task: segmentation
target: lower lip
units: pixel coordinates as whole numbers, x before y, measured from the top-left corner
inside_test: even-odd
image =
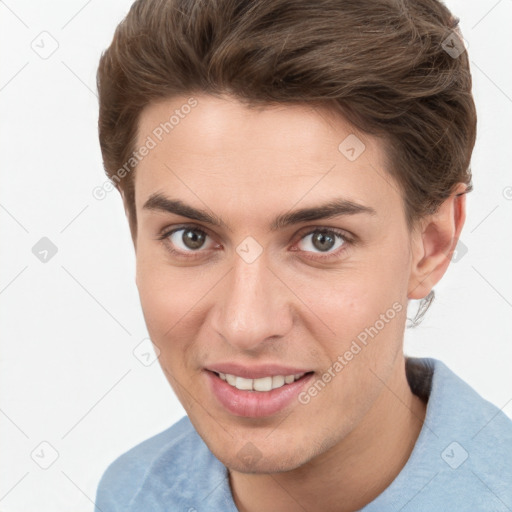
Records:
[[[209,371],[205,371],[212,392],[223,407],[229,411],[233,415],[252,418],[270,416],[283,410],[295,400],[298,404],[297,396],[313,376],[313,372],[290,384],[286,384],[276,389],[266,392],[240,390],[230,385],[219,377],[216,373]]]

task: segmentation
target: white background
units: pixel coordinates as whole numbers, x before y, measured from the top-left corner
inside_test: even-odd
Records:
[[[0,319],[1,323],[0,410],[0,512],[92,511],[97,482],[108,464],[128,448],[168,427],[184,414],[156,362],[146,368],[132,352],[147,335],[134,281],[135,257],[119,193],[113,190],[100,202],[90,192],[105,181],[97,135],[97,104],[95,77],[100,52],[109,46],[115,27],[129,9],[130,1],[69,0],[37,2],[9,0],[0,2],[0,146],[2,181],[0,192]],[[450,0],[447,4],[459,18],[471,60],[479,122],[477,143],[473,158],[474,190],[468,197],[468,215],[461,239],[468,251],[454,264],[436,288],[437,298],[420,327],[406,332],[406,353],[439,358],[485,397],[512,416],[511,340],[512,278],[510,271],[512,210],[511,137],[512,92],[510,28],[512,17],[512,0]],[[31,248],[43,237],[48,237],[59,250],[46,264],[36,259]],[[32,49],[43,38],[47,50],[58,43],[58,50],[45,60]]]

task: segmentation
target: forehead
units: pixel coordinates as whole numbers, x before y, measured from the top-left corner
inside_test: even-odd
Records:
[[[254,108],[249,108],[230,96],[220,98],[207,95],[194,95],[192,102],[189,96],[177,97],[149,105],[140,116],[137,143],[138,148],[145,144],[152,147],[138,164],[135,174],[136,206],[139,211],[150,195],[156,192],[164,192],[173,197],[186,196],[189,204],[201,206],[201,200],[227,208],[255,213],[264,204],[269,208],[287,209],[300,201],[300,206],[308,206],[340,195],[356,202],[370,205],[377,211],[389,211],[394,203],[399,209],[401,200],[396,183],[386,171],[386,155],[384,143],[380,140],[359,132],[338,114],[334,114],[325,107],[283,104]],[[253,212],[248,205],[256,206]]]

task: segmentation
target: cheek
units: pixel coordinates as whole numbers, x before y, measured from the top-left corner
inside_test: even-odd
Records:
[[[313,335],[321,345],[323,367],[323,376],[329,381],[328,390],[314,405],[320,411],[330,403],[343,404],[342,411],[346,421],[356,423],[361,414],[370,407],[382,389],[382,380],[387,381],[393,369],[397,356],[401,351],[406,310],[403,295],[405,288],[404,281],[396,272],[403,272],[403,266],[396,263],[385,265],[372,263],[369,267],[354,269],[341,279],[331,281],[328,294],[321,294],[321,287],[315,288],[316,294],[309,297],[320,308],[315,311],[334,333],[321,336],[319,331],[326,332],[320,322],[316,322],[317,336]],[[342,412],[337,408],[332,408],[329,414],[336,418]]]
[[[180,278],[180,274],[167,266],[145,265],[143,259],[137,262],[137,284],[142,308],[147,330],[152,341],[158,348],[159,352],[158,361],[169,383],[181,402],[187,410],[193,407],[193,403],[189,403],[189,397],[191,390],[189,379],[191,367],[189,363],[191,359],[191,350],[195,350],[194,344],[189,341],[195,339],[194,333],[189,329],[193,326],[188,322],[190,310],[197,298],[191,287],[187,287],[185,282]]]
[[[400,255],[389,254],[388,257],[372,257],[345,265],[337,270],[321,271],[302,273],[281,273],[282,280],[292,284],[291,288],[296,292],[303,306],[297,301],[297,306],[305,313],[300,316],[308,325],[310,332],[314,332],[319,339],[332,338],[345,342],[380,319],[380,315],[389,311],[389,317],[395,318],[397,309],[401,309],[396,303],[403,307],[406,302],[407,284],[405,273],[406,260]]]
[[[369,369],[382,376],[387,374],[401,348],[407,307],[407,250],[397,251],[390,242],[389,247],[381,247],[379,251],[373,251],[357,261],[353,260],[340,269],[323,273],[318,272],[315,277],[297,274],[293,277],[294,289],[300,290],[301,298],[311,311],[301,315],[302,321],[307,323],[306,328],[317,342],[317,347],[322,353],[321,359],[326,369],[340,358],[343,368],[339,373],[333,368],[333,373],[345,376],[334,380],[338,383],[333,386],[343,401],[355,400],[359,393],[355,393],[359,387],[368,390],[373,387],[379,388],[379,382]]]
[[[152,339],[157,343],[170,334],[179,320],[186,312],[188,308],[189,297],[193,292],[190,286],[187,287],[176,270],[147,256],[142,249],[137,255],[136,270],[136,281],[142,308],[147,327]]]
[[[215,284],[214,276],[198,275],[197,269],[171,266],[164,261],[155,261],[155,258],[148,259],[142,251],[137,256],[137,285],[142,309],[147,329],[151,339],[160,350],[160,362],[164,368],[170,370],[174,373],[182,373],[189,362],[196,360],[198,333],[205,315],[204,306],[209,291]]]

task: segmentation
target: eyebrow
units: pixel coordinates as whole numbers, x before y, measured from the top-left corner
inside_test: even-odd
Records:
[[[321,205],[296,210],[279,215],[273,221],[270,226],[270,231],[275,231],[293,225],[305,222],[331,218],[344,215],[352,215],[362,213],[376,215],[377,212],[371,207],[359,204],[347,199],[341,198],[337,198]],[[231,231],[231,228],[218,216],[205,210],[198,209],[186,204],[180,200],[169,198],[159,193],[155,193],[150,196],[143,206],[144,209],[171,213],[201,222],[224,228]]]

